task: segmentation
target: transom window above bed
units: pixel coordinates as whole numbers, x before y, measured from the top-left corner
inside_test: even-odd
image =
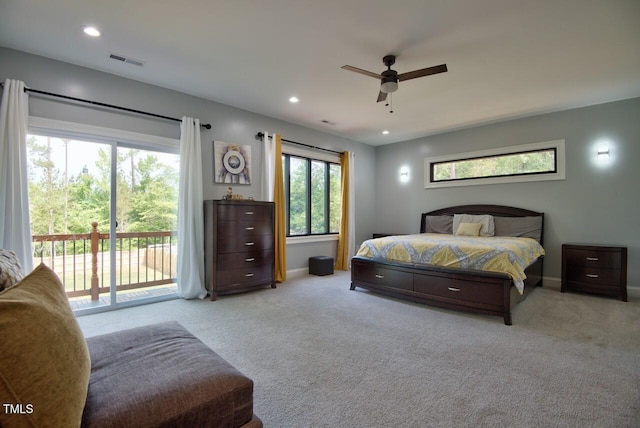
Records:
[[[425,158],[425,188],[430,188],[484,184],[552,180],[560,180],[565,179],[564,140],[537,143],[450,155],[430,158]]]

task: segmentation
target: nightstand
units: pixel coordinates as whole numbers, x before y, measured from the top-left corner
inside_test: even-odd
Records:
[[[562,244],[562,275],[561,292],[571,290],[616,296],[626,303],[627,299],[626,281],[627,277],[627,248],[620,246],[586,245],[579,244]]]

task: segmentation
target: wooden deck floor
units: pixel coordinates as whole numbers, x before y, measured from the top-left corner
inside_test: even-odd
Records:
[[[118,292],[117,297],[117,302],[120,303],[137,300],[155,297],[171,295],[177,293],[177,284],[170,284],[168,285],[156,286]],[[108,293],[100,294],[98,301],[91,301],[90,296],[86,296],[71,298],[69,298],[70,307],[74,310],[106,306],[110,305],[110,296]]]

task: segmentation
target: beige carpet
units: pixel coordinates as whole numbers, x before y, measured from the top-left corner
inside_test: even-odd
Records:
[[[89,336],[166,320],[177,320],[255,382],[254,412],[270,427],[640,427],[640,302],[635,298],[626,303],[607,298],[542,288],[534,291],[514,312],[513,326],[504,326],[502,318],[467,314],[392,299],[358,289],[349,291],[349,273],[341,272],[325,277],[307,277],[288,281],[275,288],[220,298],[217,302],[178,300],[78,318],[82,329]]]

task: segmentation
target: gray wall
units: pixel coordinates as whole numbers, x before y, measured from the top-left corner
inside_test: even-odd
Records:
[[[83,98],[178,118],[185,115],[198,118],[204,123],[212,123],[212,130],[202,130],[202,142],[204,193],[205,199],[220,199],[224,194],[228,185],[213,184],[213,140],[219,140],[230,143],[247,144],[252,145],[253,173],[252,184],[247,186],[236,186],[233,192],[260,199],[261,187],[262,144],[254,139],[255,134],[260,131],[277,132],[287,139],[340,151],[347,150],[356,152],[356,188],[369,188],[374,178],[375,151],[373,147],[325,133],[167,89],[78,66],[0,47],[0,78],[3,82],[7,78],[22,80],[31,88]],[[179,139],[179,124],[90,107],[32,96],[30,100],[30,115]],[[307,267],[309,256],[324,255],[336,255],[336,242],[288,245],[287,270]],[[360,242],[370,235],[374,222],[374,192],[361,192],[356,195],[356,214],[358,221],[356,228],[356,240]]]
[[[544,276],[560,278],[561,272],[561,243],[589,243],[626,245],[628,249],[628,286],[640,286],[640,196],[638,172],[640,161],[640,98],[626,100],[492,124],[379,147],[376,151],[376,176],[374,188],[377,192],[375,225],[376,231],[398,233],[419,232],[420,213],[439,208],[463,204],[483,203],[515,206],[545,212],[544,244],[547,254],[544,267]],[[566,180],[428,189],[424,188],[424,158],[501,147],[554,140],[564,138],[566,154]],[[611,162],[608,168],[597,167],[595,160],[596,144],[601,138],[611,141]],[[398,180],[398,170],[403,164],[411,167],[411,181],[403,186]]]
[[[545,247],[547,251],[545,276],[560,277],[560,245],[565,242],[606,243],[626,245],[629,249],[629,286],[640,286],[640,230],[635,223],[640,217],[640,195],[633,169],[640,161],[640,98],[497,123],[375,148],[328,134],[170,90],[105,73],[0,47],[0,79],[10,78],[19,79],[35,89],[56,92],[176,117],[192,116],[213,124],[212,130],[202,132],[204,184],[205,198],[221,198],[227,186],[213,184],[212,172],[213,140],[252,145],[254,167],[262,163],[262,145],[253,138],[257,131],[280,132],[284,138],[338,150],[350,150],[356,152],[356,241],[360,242],[375,232],[418,232],[420,212],[457,204],[484,203],[511,205],[545,212]],[[567,180],[432,189],[424,190],[424,157],[435,156],[565,138]],[[30,102],[31,115],[175,138],[180,138],[177,124],[33,97]],[[305,268],[309,256],[335,254],[335,242],[288,245],[288,269]],[[607,169],[597,168],[593,163],[596,140],[607,137],[612,143],[612,165]],[[237,186],[236,193],[260,198],[260,170],[256,167],[253,172],[253,183],[249,186]],[[403,164],[411,167],[411,181],[405,185],[398,183],[398,170]]]

